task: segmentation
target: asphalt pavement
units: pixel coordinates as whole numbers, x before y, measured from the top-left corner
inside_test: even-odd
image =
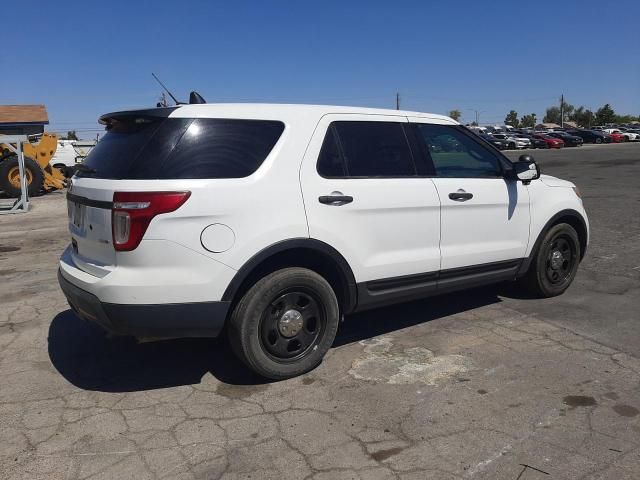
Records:
[[[484,288],[348,316],[329,355],[319,368],[299,378],[272,384],[254,376],[238,363],[223,340],[191,339],[139,344],[133,339],[107,337],[99,328],[78,319],[67,307],[56,281],[56,260],[68,241],[64,191],[34,199],[30,213],[0,217],[0,479],[195,479],[520,479],[640,479],[640,225],[640,143],[532,151],[544,172],[574,181],[581,189],[592,227],[591,243],[573,286],[561,297],[543,300],[524,298],[508,285]],[[524,152],[508,152],[513,159]]]

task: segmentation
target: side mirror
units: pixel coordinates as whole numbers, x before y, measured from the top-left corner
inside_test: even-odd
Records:
[[[525,155],[520,156],[518,162],[513,163],[513,167],[515,175],[517,178],[525,183],[529,183],[532,180],[538,179],[540,176],[540,169],[531,155]]]

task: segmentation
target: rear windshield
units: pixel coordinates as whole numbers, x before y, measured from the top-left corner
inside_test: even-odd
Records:
[[[279,139],[284,129],[283,123],[278,121],[223,119],[153,118],[137,117],[113,123],[84,162],[85,167],[78,171],[77,176],[110,179],[193,179],[216,178],[241,178],[253,174],[264,161]]]

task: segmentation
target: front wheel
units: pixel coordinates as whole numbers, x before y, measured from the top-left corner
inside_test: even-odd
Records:
[[[227,332],[231,346],[237,356],[253,371],[266,378],[277,380],[293,377],[304,373],[318,366],[334,341],[339,322],[339,307],[334,291],[325,279],[311,270],[295,267],[276,271],[259,280],[241,299],[229,320]]]
[[[521,280],[521,284],[531,293],[543,297],[553,297],[561,294],[569,287],[576,275],[581,253],[579,239],[575,230],[571,225],[563,223],[554,226],[546,233],[533,259],[528,271]]]
[[[598,137],[594,140],[594,143],[599,144],[603,143],[602,142],[602,139]]]

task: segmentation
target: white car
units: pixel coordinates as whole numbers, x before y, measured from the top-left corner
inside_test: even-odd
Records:
[[[93,141],[71,140],[67,140],[59,139],[56,151],[50,161],[50,165],[65,172],[68,167],[74,167],[81,163],[95,145],[97,143]]]
[[[175,107],[112,113],[100,117],[108,130],[72,180],[67,197],[71,243],[59,259],[59,282],[73,310],[81,317],[98,324],[113,334],[152,337],[218,336],[225,329],[234,350],[247,366],[267,378],[280,379],[300,374],[317,366],[332,344],[341,319],[348,313],[501,281],[518,280],[522,287],[544,298],[561,294],[571,284],[589,241],[589,225],[578,191],[572,183],[539,173],[536,163],[527,155],[514,163],[449,117],[432,114],[353,107],[252,104],[194,104]]]
[[[521,137],[515,134],[511,133],[492,133],[491,135],[496,138],[510,142],[510,149],[520,149],[531,148],[531,140],[525,137]]]
[[[603,131],[608,134],[615,133],[619,134],[624,135],[625,141],[639,141],[640,139],[640,134],[634,132],[626,131],[618,129],[604,129]]]

